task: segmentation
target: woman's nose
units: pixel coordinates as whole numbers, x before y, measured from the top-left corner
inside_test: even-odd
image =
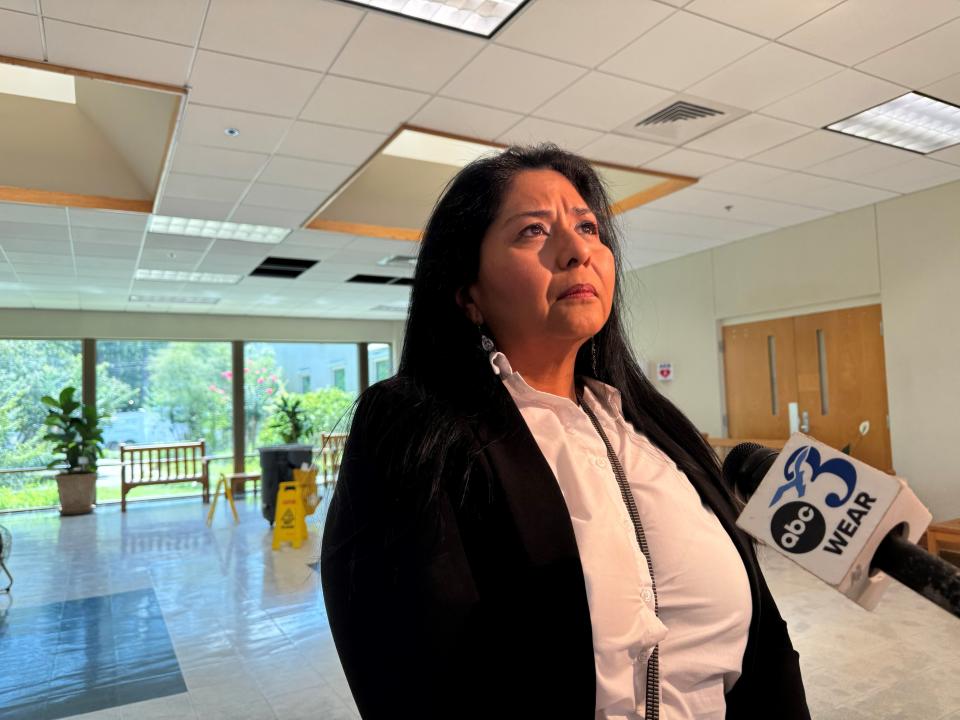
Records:
[[[560,235],[560,243],[558,260],[561,268],[565,269],[579,265],[587,264],[590,259],[590,250],[588,241],[573,229],[565,229]]]

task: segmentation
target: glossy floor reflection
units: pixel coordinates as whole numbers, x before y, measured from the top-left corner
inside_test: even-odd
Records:
[[[0,717],[40,718],[77,683],[86,682],[95,688],[110,688],[106,675],[97,677],[83,668],[108,666],[116,649],[116,668],[146,669],[145,677],[181,676],[184,689],[162,697],[135,696],[114,681],[110,705],[72,706],[83,718],[190,718],[346,720],[359,717],[336,654],[325,615],[318,573],[310,565],[317,560],[324,499],[319,517],[309,519],[310,541],[304,547],[271,552],[269,528],[254,500],[237,502],[242,522],[235,527],[227,509],[219,507],[212,529],[205,526],[206,507],[196,499],[131,504],[125,516],[114,506],[98,508],[93,515],[63,519],[54,511],[0,516],[14,536],[10,566],[16,580],[11,605],[0,625],[4,650],[0,663],[0,698],[38,698],[17,716],[0,700]],[[814,720],[960,720],[960,621],[899,586],[892,586],[876,612],[866,612],[780,556],[764,550],[760,560],[799,653]],[[164,627],[176,662],[152,652],[153,667],[129,659],[132,646],[123,641],[132,635],[151,648],[159,648]],[[41,666],[51,671],[45,696],[36,690]],[[52,656],[42,649],[56,626],[59,650]],[[0,596],[0,616],[9,602]],[[133,683],[145,692],[145,680]]]

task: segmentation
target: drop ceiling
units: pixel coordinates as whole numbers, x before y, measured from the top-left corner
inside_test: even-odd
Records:
[[[41,17],[33,0],[0,0],[0,54],[190,89],[155,209],[157,214],[294,228],[279,245],[147,233],[145,215],[5,203],[0,208],[0,306],[18,307],[371,318],[400,317],[410,289],[400,286],[357,286],[344,281],[356,274],[410,274],[409,269],[376,265],[386,256],[417,253],[413,242],[301,228],[322,204],[404,124],[500,144],[552,140],[593,160],[695,178],[700,182],[622,214],[628,266],[639,267],[960,179],[960,146],[923,156],[822,130],[824,126],[913,90],[960,104],[960,4],[954,0],[735,0],[532,0],[491,41],[332,0],[273,0],[267,4],[226,0],[178,0],[161,3],[43,1]],[[658,138],[632,132],[632,123],[679,99],[691,98],[733,111],[722,125],[693,137]],[[134,279],[137,268],[244,275],[237,284],[172,283]],[[269,255],[319,261],[295,280],[246,276]],[[178,296],[219,300],[186,304],[162,301]]]

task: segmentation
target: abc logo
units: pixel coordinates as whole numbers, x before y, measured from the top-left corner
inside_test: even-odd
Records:
[[[782,506],[774,513],[771,523],[771,534],[779,547],[791,553],[799,554],[808,552],[818,547],[825,535],[825,520],[820,511],[814,506],[804,502],[791,502]]]

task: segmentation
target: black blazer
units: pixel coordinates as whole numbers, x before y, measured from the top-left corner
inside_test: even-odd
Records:
[[[399,378],[377,383],[360,399],[323,532],[320,569],[324,599],[332,634],[349,685],[362,718],[555,718],[587,720],[595,717],[596,682],[591,623],[582,567],[572,525],[558,482],[513,401],[501,404],[507,418],[480,412],[473,418],[475,463],[465,478],[466,455],[446,459],[436,473],[441,491],[429,505],[409,500],[417,494],[402,491],[391,457],[415,441],[423,420]],[[715,513],[743,558],[752,591],[753,610],[741,677],[726,697],[728,718],[775,718],[779,720],[810,720],[797,655],[791,644],[786,626],[767,587],[748,537],[735,526],[736,511],[727,495],[698,473],[687,473],[702,499]],[[423,487],[435,478],[418,478]]]

